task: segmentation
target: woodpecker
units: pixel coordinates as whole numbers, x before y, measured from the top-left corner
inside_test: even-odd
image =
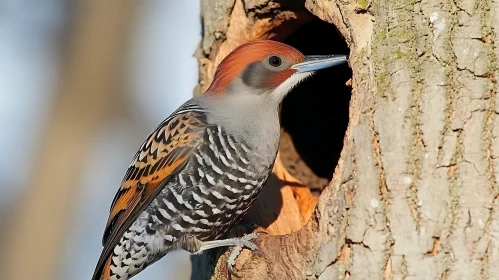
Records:
[[[234,247],[227,266],[230,273],[238,253],[243,247],[253,250],[260,250],[252,240],[259,235],[253,233],[241,237],[221,238],[239,223],[261,191],[272,170],[277,155],[280,136],[278,109],[281,102],[291,89],[318,70],[347,62],[347,55],[306,56],[291,46],[273,40],[255,40],[237,47],[218,65],[211,84],[205,92],[187,101],[156,127],[143,143],[133,159],[113,200],[102,240],[103,249],[91,280],[119,280],[129,279],[170,252],[179,249],[198,254],[208,249],[220,247]]]

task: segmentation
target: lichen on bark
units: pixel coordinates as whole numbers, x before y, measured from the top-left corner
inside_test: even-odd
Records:
[[[368,1],[339,0],[275,1],[258,1],[259,5],[244,5],[253,1],[236,0],[234,10],[250,6],[265,10],[263,17],[267,22],[276,13],[283,13],[283,2],[301,2],[292,11],[295,15],[306,14],[305,7],[312,15],[336,26],[350,47],[349,64],[353,71],[349,122],[341,155],[332,180],[324,190],[312,211],[302,217],[311,216],[296,229],[280,232],[276,230],[259,241],[266,254],[266,258],[258,258],[245,251],[236,267],[246,280],[261,277],[268,279],[475,279],[491,277],[499,264],[498,243],[499,225],[499,187],[497,181],[499,173],[499,126],[497,122],[497,56],[499,52],[495,44],[499,22],[498,2],[492,0],[432,1],[396,0]],[[268,25],[258,32],[252,32],[262,19],[250,13],[233,14],[228,17],[244,16],[246,25],[239,29],[237,40],[227,36],[223,44],[234,46],[239,42],[255,39],[251,34],[273,34]],[[216,266],[212,279],[226,279],[223,261],[209,264]],[[212,67],[230,48],[220,48],[208,66]],[[290,197],[282,205],[301,205]],[[293,30],[283,20],[279,25]]]

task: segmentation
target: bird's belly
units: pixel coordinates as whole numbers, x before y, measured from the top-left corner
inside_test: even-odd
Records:
[[[226,136],[222,139],[216,135],[216,130],[203,145],[194,152],[185,168],[171,179],[161,192],[152,202],[146,211],[150,213],[149,225],[150,231],[161,231],[172,242],[187,234],[201,240],[210,240],[218,238],[239,221],[246,213],[260,192],[272,169],[273,163],[255,159],[258,155],[252,154],[247,147],[237,144]]]
[[[229,228],[238,222],[245,214],[262,189],[266,175],[253,179],[242,179],[246,183],[236,182],[228,182],[231,175],[215,175],[206,168],[204,176],[196,176],[192,174],[179,174],[179,178],[167,186],[151,205],[157,204],[151,208],[151,222],[156,224],[154,228],[176,239],[186,234],[193,236],[201,240],[208,240],[215,239],[226,232]],[[183,187],[178,181],[184,179],[191,181],[188,187]],[[211,185],[208,181],[216,182]]]
[[[222,236],[244,216],[260,192],[272,170],[275,158],[266,154],[260,156],[257,151],[251,150],[242,143],[224,133],[218,126],[207,130],[203,144],[198,146],[192,153],[185,167],[172,176],[160,192],[137,218],[113,250],[113,264],[111,268],[113,272],[123,278],[131,276],[157,260],[170,251],[186,247],[186,238],[194,237],[202,241],[213,240]],[[277,149],[271,153],[277,154]]]

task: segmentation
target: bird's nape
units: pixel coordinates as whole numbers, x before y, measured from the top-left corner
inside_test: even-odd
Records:
[[[266,76],[270,73],[261,70],[270,69],[274,71],[279,70],[279,71],[287,69],[292,65],[303,61],[304,57],[302,53],[293,47],[277,41],[267,40],[254,40],[237,47],[222,60],[217,67],[212,82],[206,92],[210,94],[223,94],[227,93],[228,86],[239,78],[244,76],[248,77],[252,76],[258,78],[263,78],[262,75]],[[271,61],[273,56],[290,62],[282,65],[273,65]],[[248,72],[255,72],[257,75],[248,74]],[[262,65],[268,63],[268,68]],[[282,82],[283,78],[278,81]],[[288,76],[292,75],[289,72]]]

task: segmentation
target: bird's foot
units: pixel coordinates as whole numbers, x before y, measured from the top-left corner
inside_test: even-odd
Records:
[[[259,256],[264,256],[262,249],[256,244],[252,241],[259,236],[268,233],[262,232],[254,232],[240,237],[218,240],[199,242],[196,251],[190,251],[195,255],[199,254],[206,250],[215,248],[224,247],[234,247],[229,256],[227,263],[228,270],[230,274],[234,276],[239,278],[239,276],[233,271],[233,267],[237,258],[240,254],[243,248],[244,247],[257,252]]]
[[[264,254],[261,248],[252,241],[252,240],[256,239],[259,235],[266,234],[265,232],[254,232],[252,233],[236,239],[239,239],[239,244],[235,246],[234,247],[231,252],[227,261],[227,267],[230,274],[236,277],[241,278],[238,274],[234,272],[233,267],[235,264],[237,258],[240,254],[242,251],[243,247],[245,247],[253,251],[257,252],[259,256],[263,257],[265,255]]]

